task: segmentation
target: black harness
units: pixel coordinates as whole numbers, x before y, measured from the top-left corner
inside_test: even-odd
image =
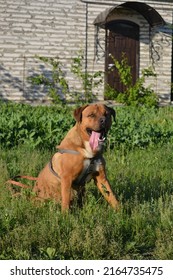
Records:
[[[90,159],[86,159],[86,164],[84,167],[84,168],[79,176],[73,183],[73,185],[78,186],[84,186],[87,181],[89,181],[90,178],[91,180],[91,174],[94,172],[96,172],[96,168],[95,167],[102,164],[102,161],[100,156],[97,156]],[[49,168],[52,174],[58,178],[61,179],[61,178],[57,172],[53,169],[52,158],[51,159],[48,164],[49,166]],[[62,154],[66,153],[73,154],[80,154],[78,151],[65,149],[61,149],[57,151]]]

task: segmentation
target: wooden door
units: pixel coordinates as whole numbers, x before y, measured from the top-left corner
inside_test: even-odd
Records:
[[[131,67],[131,71],[133,83],[134,84],[139,75],[139,26],[133,22],[122,20],[124,21],[113,21],[107,24],[106,29],[107,27],[106,44],[107,44],[106,49],[106,61],[105,65],[106,75],[106,82],[113,88],[118,92],[122,92],[125,90],[125,86],[121,83],[117,69],[115,67],[114,71],[109,71],[110,67],[113,63],[112,58],[111,60],[110,54],[112,54],[114,58],[121,62],[123,52],[127,58],[128,63]]]

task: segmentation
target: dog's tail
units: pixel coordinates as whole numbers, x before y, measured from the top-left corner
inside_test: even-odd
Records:
[[[8,188],[14,195],[14,187],[12,186],[16,186],[26,189],[32,188],[33,187],[22,183],[18,181],[15,180],[18,179],[25,179],[33,181],[37,181],[37,177],[28,176],[22,175],[18,175],[14,177],[13,178],[8,180],[9,181],[6,181],[7,186],[8,184]],[[19,192],[18,193],[19,195]]]

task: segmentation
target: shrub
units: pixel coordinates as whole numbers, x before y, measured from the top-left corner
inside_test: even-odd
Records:
[[[76,56],[72,60],[71,71],[77,78],[81,82],[82,88],[83,93],[84,91],[84,96],[82,96],[82,92],[78,93],[74,91],[70,92],[68,82],[66,78],[66,73],[63,69],[64,67],[62,63],[60,62],[59,57],[52,58],[50,57],[36,56],[36,58],[45,64],[50,70],[48,76],[48,71],[44,71],[40,74],[36,74],[33,76],[28,77],[28,81],[33,85],[40,86],[44,87],[48,93],[47,94],[51,99],[54,104],[68,103],[67,97],[71,97],[71,101],[75,101],[77,103],[87,102],[91,102],[94,100],[93,89],[97,88],[102,82],[102,71],[98,71],[93,73],[89,73],[85,67],[84,55],[82,51],[79,51]]]
[[[118,75],[119,73],[120,80],[125,87],[126,88],[124,92],[119,92],[113,89],[108,85],[106,88],[106,90],[105,94],[107,98],[114,99],[123,104],[135,106],[144,105],[148,107],[156,107],[158,104],[158,98],[154,91],[152,90],[151,86],[145,86],[145,83],[146,77],[155,77],[156,75],[151,68],[145,69],[143,69],[141,77],[138,78],[135,84],[133,84],[132,76],[131,72],[131,68],[128,64],[127,59],[124,54],[122,57],[121,63],[112,56],[111,57],[113,61],[113,67],[109,70],[111,71],[115,70],[114,69],[115,66],[118,71]]]
[[[94,73],[89,73],[85,67],[84,62],[85,64],[83,51],[79,51],[77,54],[77,56],[72,59],[71,71],[80,81],[81,82],[84,93],[84,102],[92,102],[94,99],[93,90],[97,88],[102,82],[102,76],[103,72],[102,71],[98,71]],[[81,99],[81,95],[80,97],[78,95],[78,99],[79,98]]]
[[[72,116],[73,106],[60,106],[56,105],[52,106],[43,106],[33,107],[29,105],[8,103],[0,103],[1,116],[0,121],[0,145],[5,148],[9,148],[21,145],[22,144],[28,144],[30,148],[49,149],[53,149],[62,139],[70,128],[74,125],[75,121]],[[117,147],[124,145],[126,149],[131,149],[135,147],[145,147],[161,143],[161,144],[171,142],[173,138],[173,107],[168,107],[156,109],[153,108],[139,107],[137,111],[135,107],[117,107],[116,109],[117,115],[117,119],[115,123],[113,121],[111,129],[107,138],[107,144],[109,148]]]
[[[65,134],[72,125],[74,123],[70,107],[49,106],[43,106],[33,107],[29,105],[8,103],[1,103],[0,106],[1,113],[0,126],[0,142],[1,146],[8,148],[14,147],[23,144],[28,144],[31,148],[50,149],[55,147],[57,143],[59,143]]]
[[[49,76],[45,73],[37,74],[33,76],[28,78],[28,82],[29,81],[34,85],[41,86],[41,85],[47,88],[48,94],[48,95],[51,99],[53,103],[57,104],[62,103],[66,100],[66,96],[69,92],[68,85],[67,81],[65,77],[65,71],[63,71],[63,66],[58,57],[53,58],[49,57],[36,56],[36,58],[43,62],[51,68],[50,74]]]

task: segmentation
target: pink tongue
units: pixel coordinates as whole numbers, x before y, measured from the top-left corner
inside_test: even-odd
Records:
[[[90,145],[93,150],[96,150],[97,146],[98,148],[99,140],[101,133],[96,132],[92,131],[92,133],[90,137],[89,142]]]

